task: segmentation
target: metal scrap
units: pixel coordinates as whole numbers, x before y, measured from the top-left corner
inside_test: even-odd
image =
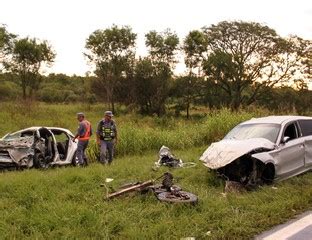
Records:
[[[107,191],[104,199],[109,200],[132,192],[136,192],[145,193],[151,191],[154,193],[158,200],[163,201],[174,203],[193,203],[191,204],[197,203],[198,199],[197,196],[191,193],[183,191],[180,187],[173,184],[173,177],[171,173],[166,173],[158,178],[154,180],[150,180],[143,182],[139,182],[120,187],[119,190],[109,193],[108,192],[109,187],[105,183],[100,185],[105,187]],[[162,178],[162,184],[155,184],[158,179]]]
[[[192,167],[196,166],[196,164],[192,162],[183,162],[183,161],[172,154],[170,149],[168,147],[164,146],[163,145],[160,149],[159,154],[159,158],[157,162],[155,162],[155,170],[161,166],[166,166],[174,168],[187,167]]]

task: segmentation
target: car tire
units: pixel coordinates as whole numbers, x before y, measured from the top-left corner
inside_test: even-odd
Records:
[[[77,158],[77,153],[76,151],[73,155],[72,160],[71,162],[72,166],[77,166],[78,165]]]
[[[269,163],[269,164],[266,165],[265,168],[262,173],[261,178],[263,182],[269,185],[273,183],[275,175],[275,170],[274,165]]]
[[[34,157],[33,164],[34,167],[37,168],[46,168],[47,164],[45,163],[45,159],[43,154],[41,153],[36,153]]]
[[[198,200],[197,196],[191,193],[183,191],[180,191],[180,193],[186,196],[187,196],[187,198],[183,198],[174,196],[174,195],[167,191],[165,191],[158,194],[157,195],[158,200],[171,203],[187,203],[196,204]]]

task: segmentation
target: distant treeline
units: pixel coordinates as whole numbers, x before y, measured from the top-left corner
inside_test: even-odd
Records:
[[[89,76],[68,76],[64,74],[51,74],[45,77],[41,73],[41,69],[52,64],[56,55],[48,42],[29,38],[21,38],[7,31],[5,25],[0,27],[0,100],[25,99],[34,99],[46,102],[84,102],[93,103],[97,101],[106,101],[114,112],[116,103],[124,105],[143,114],[152,114],[163,115],[169,107],[174,109],[177,115],[184,110],[188,116],[192,107],[199,105],[213,108],[228,107],[234,110],[251,105],[261,106],[274,110],[294,110],[300,113],[306,113],[310,111],[311,94],[308,85],[311,80],[312,50],[312,42],[295,36],[284,38],[278,35],[273,29],[259,23],[236,21],[230,22],[224,21],[215,25],[192,31],[181,41],[175,33],[168,29],[163,32],[150,31],[145,36],[145,43],[149,54],[145,57],[136,57],[136,42],[137,34],[128,26],[121,27],[114,25],[110,28],[96,30],[87,38],[84,53],[88,60],[94,67],[95,71]],[[186,66],[185,74],[181,76],[174,75],[174,67],[181,55]]]
[[[74,103],[81,102],[91,104],[98,102],[106,102],[107,98],[104,89],[100,87],[96,77],[69,76],[62,74],[50,74],[47,76],[42,76],[39,89],[37,90],[33,100],[50,103]],[[287,86],[271,88],[267,86],[263,93],[252,105],[262,107],[279,112],[298,112],[298,114],[307,114],[312,113],[312,91],[305,88],[297,89]],[[228,106],[230,99],[219,86],[206,80],[202,80],[202,86],[196,86],[192,90],[199,93],[192,98],[190,109],[200,106],[205,106],[209,108],[219,108]],[[133,97],[131,93],[139,89],[136,85],[130,82],[133,79],[128,79],[125,88],[125,83],[120,83],[114,92],[116,102],[126,106],[131,110],[146,114],[148,109],[136,103],[133,99],[141,100],[144,103],[148,89],[142,89],[142,94]],[[182,111],[186,111],[187,95],[183,95],[184,86],[181,82],[186,81],[188,77],[175,77],[170,80],[166,98],[166,109],[170,108],[171,112],[175,112],[178,116]],[[22,99],[21,92],[18,82],[18,77],[10,74],[0,74],[0,101],[9,101]]]

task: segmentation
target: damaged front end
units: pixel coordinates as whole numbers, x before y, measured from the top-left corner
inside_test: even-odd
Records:
[[[17,168],[21,168],[25,167],[29,168],[33,166],[34,148],[33,149],[34,141],[34,137],[32,136],[27,136],[29,137],[24,137],[12,139],[2,140],[0,142],[0,169]]]
[[[271,183],[274,178],[275,172],[273,164],[262,161],[262,159],[257,158],[259,154],[271,151],[275,148],[275,144],[266,139],[260,138],[255,139],[237,140],[234,139],[228,140],[223,140],[217,143],[212,144],[199,159],[203,161],[205,166],[216,171],[217,174],[229,182],[234,182],[240,184],[248,189],[252,189],[264,183]]]
[[[254,153],[250,153],[240,157],[229,164],[216,170],[217,174],[227,181],[236,182],[240,183],[248,189],[252,189],[264,183],[271,183],[274,178],[274,173],[266,164],[259,160],[251,156]]]

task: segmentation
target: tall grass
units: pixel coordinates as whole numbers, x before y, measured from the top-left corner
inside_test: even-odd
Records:
[[[226,133],[228,131],[240,122],[253,117],[253,114],[244,112],[234,113],[226,109],[215,112],[209,116],[201,120],[192,120],[188,121],[184,120],[174,120],[170,118],[163,120],[162,125],[154,124],[151,126],[147,125],[143,126],[144,120],[143,118],[141,124],[132,121],[120,126],[120,140],[117,149],[117,154],[120,155],[143,153],[148,150],[157,150],[163,145],[165,145],[175,149],[183,149],[198,146],[207,145],[222,138]],[[96,147],[93,143],[90,148],[89,153],[96,151]]]
[[[218,179],[198,162],[199,156],[209,144],[222,138],[228,130],[240,122],[253,117],[269,115],[265,110],[242,111],[234,113],[225,108],[217,111],[209,111],[204,117],[187,120],[182,118],[164,117],[144,117],[132,114],[117,115],[115,118],[119,128],[119,142],[117,146],[117,157],[110,166],[104,166],[97,163],[90,164],[89,168],[60,168],[41,171],[34,169],[21,172],[12,172],[0,173],[0,239],[178,239],[186,237],[195,237],[199,239],[250,239],[255,235],[299,213],[312,207],[312,174],[307,174],[276,184],[276,189],[269,186],[262,187],[256,191],[238,195],[234,194],[223,195],[223,182]],[[174,154],[186,162],[191,161],[198,163],[194,168],[172,170],[176,182],[185,190],[198,194],[199,204],[195,206],[165,204],[157,201],[152,194],[118,198],[108,202],[103,200],[105,190],[99,186],[107,177],[116,179],[109,185],[113,188],[125,183],[155,179],[169,169],[161,168],[157,171],[152,171],[153,164],[158,159],[157,152],[162,145],[166,145],[172,149]],[[61,105],[0,103],[0,134],[32,126],[54,126],[67,128],[75,132],[77,126],[76,112],[84,111],[94,127],[101,118],[105,109],[103,105]],[[87,153],[94,162],[98,151],[93,137]]]
[[[211,142],[219,140],[232,128],[239,123],[250,118],[267,114],[267,112],[263,111],[246,112],[246,111],[235,112],[225,109],[211,111],[204,117],[187,120],[183,118],[164,117],[160,118],[156,117],[144,117],[133,114],[116,115],[115,119],[117,123],[119,135],[119,140],[116,149],[116,155],[123,156],[129,154],[141,154],[149,150],[157,150],[163,145],[176,149],[183,149],[198,146],[208,146]],[[32,126],[53,126],[67,128],[75,132],[77,126],[76,113],[82,111],[86,113],[87,119],[93,124],[93,132],[95,132],[98,121],[102,118],[105,108],[101,105],[65,105],[57,104],[51,105],[35,103],[28,104],[1,103],[0,107],[2,110],[0,113],[0,135],[5,133]],[[92,136],[88,150],[88,154],[91,161],[95,160],[98,154],[98,147],[95,142],[95,136]]]
[[[109,166],[105,166],[95,163],[86,168],[60,168],[41,171],[34,169],[21,172],[9,172],[0,174],[0,239],[178,239],[188,237],[194,237],[198,239],[251,239],[255,235],[303,211],[312,207],[312,174],[307,174],[276,184],[274,188],[267,186],[262,187],[256,191],[239,194],[222,195],[224,186],[222,182],[198,162],[198,157],[205,148],[201,147],[184,150],[175,150],[174,153],[185,161],[193,161],[199,163],[193,168],[171,170],[177,183],[185,190],[195,193],[200,198],[197,206],[170,204],[161,203],[151,194],[119,197],[110,201],[104,201],[105,190],[99,186],[109,177],[115,180],[109,184],[113,189],[128,182],[142,181],[159,177],[168,168],[160,168],[157,172],[150,170],[157,157],[157,153],[119,157]]]

